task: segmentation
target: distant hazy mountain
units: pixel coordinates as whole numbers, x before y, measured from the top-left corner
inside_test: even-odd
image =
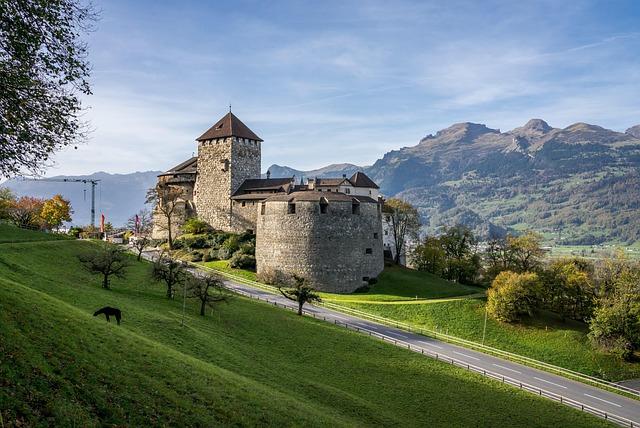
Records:
[[[379,184],[386,195],[399,195],[417,205],[427,224],[427,231],[436,232],[441,226],[460,222],[468,224],[484,235],[502,233],[509,229],[521,230],[530,228],[567,243],[633,242],[640,241],[640,126],[635,126],[623,133],[584,123],[577,123],[563,129],[553,128],[541,119],[533,119],[523,126],[504,133],[481,124],[459,123],[424,138],[415,146],[389,152],[365,171]]]
[[[268,170],[271,174],[271,178],[282,178],[295,176],[298,181],[301,178],[330,177],[340,177],[343,175],[352,176],[356,171],[361,171],[367,168],[347,163],[340,164],[332,164],[319,169],[306,171],[298,170],[285,166],[280,166],[275,164],[270,166]],[[267,174],[262,174],[264,178]]]
[[[149,171],[127,174],[110,174],[103,172],[80,176],[62,176],[50,177],[57,179],[63,178],[92,179],[102,180],[96,188],[96,223],[98,222],[101,212],[105,214],[106,220],[117,226],[125,224],[128,218],[144,207],[146,191],[155,185],[159,171]],[[79,225],[90,224],[91,186],[80,183],[73,183],[40,181],[36,182],[18,179],[11,179],[1,185],[11,189],[19,196],[25,195],[45,198],[49,198],[58,193],[70,200],[74,212],[72,216],[72,224]]]

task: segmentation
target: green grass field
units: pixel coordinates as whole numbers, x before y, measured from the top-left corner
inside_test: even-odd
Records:
[[[44,233],[37,231],[22,229],[10,224],[0,223],[0,243],[6,243],[19,242],[32,241],[55,240],[64,240],[73,239],[66,235],[51,233]]]
[[[446,298],[479,293],[484,293],[484,289],[468,286],[447,281],[431,274],[396,266],[387,267],[378,278],[378,282],[366,293],[343,294],[321,293],[324,299],[332,301],[400,301]]]
[[[167,301],[162,287],[149,281],[147,262],[134,263],[126,280],[113,280],[111,290],[100,289],[99,279],[81,270],[76,256],[95,244],[70,240],[66,242],[30,242],[0,245],[0,412],[4,426],[54,425],[59,426],[155,425],[206,426],[221,425],[280,426],[371,426],[376,425],[421,426],[605,426],[605,422],[564,406],[358,334],[239,296],[217,306],[206,318],[199,317],[194,302],[188,302],[185,328],[180,325],[182,301]],[[117,306],[124,312],[121,326],[90,316],[94,310],[105,305]]]
[[[236,269],[229,267],[229,260],[214,260],[216,261],[203,262],[199,263],[206,267],[212,268],[220,271],[230,273],[256,282],[256,273],[252,271],[248,270],[240,269]]]
[[[544,313],[537,318],[521,324],[506,324],[488,318],[485,344],[503,350],[534,358],[545,362],[605,379],[615,381],[640,377],[640,364],[621,361],[607,354],[594,350],[588,342],[586,325],[570,321],[563,323],[554,314]],[[416,327],[435,330],[472,341],[481,342],[482,338],[484,318],[484,299],[464,299],[455,301],[439,302],[428,304],[405,304],[391,305],[369,304],[346,302],[341,304],[363,311],[410,324]]]

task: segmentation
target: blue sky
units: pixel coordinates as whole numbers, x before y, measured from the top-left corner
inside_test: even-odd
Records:
[[[621,131],[640,122],[640,1],[353,1],[290,2],[286,1],[108,1],[95,1],[102,18],[89,39],[94,94],[84,100],[93,131],[89,143],[60,153],[47,175],[88,173],[100,170],[121,173],[168,168],[189,157],[196,149],[195,138],[221,117],[232,103],[234,113],[263,138],[263,169],[274,163],[305,169],[345,162],[368,165],[390,150],[416,144],[421,137],[457,122],[470,121],[505,130],[524,124],[530,118],[539,117],[560,128],[581,120]]]

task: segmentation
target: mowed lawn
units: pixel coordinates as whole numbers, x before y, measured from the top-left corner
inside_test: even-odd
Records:
[[[485,344],[507,351],[512,352],[583,373],[596,376],[612,381],[640,378],[640,363],[621,361],[610,355],[594,350],[588,342],[586,324],[569,321],[563,322],[552,313],[543,313],[535,319],[527,321],[522,324],[508,324],[499,322],[488,317]],[[410,324],[418,328],[427,328],[477,342],[482,341],[485,299],[463,299],[458,301],[438,302],[427,304],[409,304],[387,305],[354,303],[346,302],[341,304],[363,311]]]
[[[370,290],[364,293],[341,294],[321,293],[326,300],[337,301],[404,301],[413,300],[447,298],[472,294],[485,293],[483,288],[468,286],[448,281],[429,273],[417,271],[399,266],[387,266],[379,276],[376,284],[370,286]]]
[[[101,290],[98,278],[82,271],[75,256],[95,245],[89,242],[72,241],[64,242],[30,242],[0,245],[0,409],[4,425],[107,426],[191,425],[308,426],[565,426],[605,426],[605,422],[567,407],[500,384],[465,371],[322,322],[237,296],[201,318],[193,301],[187,304],[186,326],[180,326],[182,301],[167,301],[162,287],[149,281],[147,262],[134,263],[126,280],[113,280],[113,290]],[[93,311],[108,304],[124,311],[121,327],[91,315]]]

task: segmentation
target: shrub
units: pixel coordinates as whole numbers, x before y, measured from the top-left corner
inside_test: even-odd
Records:
[[[271,268],[266,268],[257,274],[257,280],[260,282],[271,285],[287,285],[291,283],[292,279],[290,276],[279,270]]]
[[[231,255],[237,251],[240,247],[239,243],[239,239],[237,235],[230,235],[224,242],[221,247],[221,249],[224,248],[228,250],[229,250],[229,255]]]
[[[536,273],[524,273],[520,274],[509,271],[502,271],[494,280],[488,291],[487,308],[488,313],[498,320],[506,322],[514,322],[519,320],[522,316],[527,315],[532,316],[537,308],[541,291],[541,282]]]
[[[220,260],[228,260],[232,255],[232,253],[228,248],[222,247],[218,250],[217,251],[217,258]]]
[[[211,260],[210,256],[210,252],[205,252],[202,256],[202,260],[203,262],[207,262]]]
[[[378,278],[376,277],[371,277],[373,278],[369,278],[368,283],[370,285],[374,285],[378,283]]]
[[[195,236],[190,239],[189,244],[189,248],[194,249],[200,249],[207,248],[210,246],[208,240],[206,236]]]
[[[256,263],[256,258],[252,255],[244,254],[239,251],[230,258],[229,266],[233,268],[246,269],[255,269]]]
[[[83,229],[80,227],[74,226],[69,229],[68,234],[76,238],[79,238],[81,233],[83,232]]]
[[[194,262],[199,262],[203,260],[203,254],[200,252],[193,252],[193,254],[191,256],[191,261]]]
[[[255,245],[251,243],[245,243],[240,246],[239,252],[243,254],[250,255],[255,255]]]
[[[213,229],[204,221],[194,217],[187,220],[182,227],[184,233],[193,234],[203,234],[211,231]]]
[[[218,232],[213,234],[211,238],[212,242],[212,247],[215,248],[220,248],[220,247],[231,235],[231,234],[223,232]]]
[[[185,247],[185,243],[183,239],[178,239],[173,242],[173,249],[176,250],[181,249]]]
[[[218,260],[219,258],[219,250],[217,249],[210,249],[208,253],[209,261]]]

